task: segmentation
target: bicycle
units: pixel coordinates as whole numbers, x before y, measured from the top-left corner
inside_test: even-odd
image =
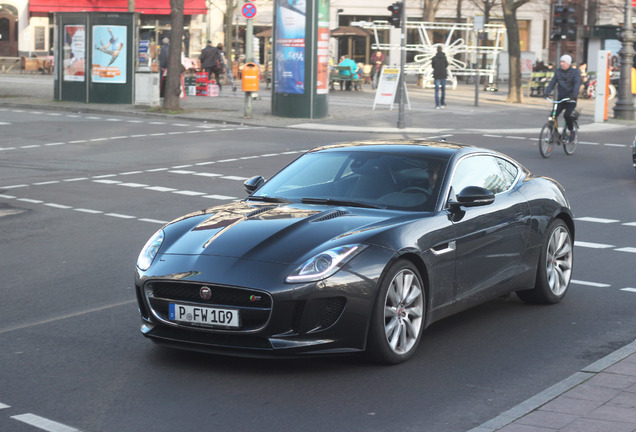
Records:
[[[556,116],[556,111],[559,103],[569,101],[570,97],[557,101],[546,98],[549,102],[553,103],[552,113],[548,118],[548,122],[542,127],[539,139],[539,149],[542,157],[547,158],[551,156],[553,145],[563,146],[564,152],[568,155],[572,155],[576,148],[579,136],[578,113],[575,109],[572,114],[573,120],[574,139],[570,140],[570,132],[565,124],[561,133],[558,129],[558,122]]]

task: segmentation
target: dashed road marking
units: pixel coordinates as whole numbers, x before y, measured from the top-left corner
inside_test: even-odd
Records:
[[[579,241],[575,241],[574,245],[580,247],[590,248],[597,249],[606,249],[613,248],[616,246],[612,245],[604,244]]]
[[[622,288],[621,291],[631,292],[636,293],[636,288],[628,287],[624,288]]]
[[[612,286],[608,284],[600,283],[586,281],[574,280],[574,279],[570,281],[571,283],[581,285],[595,287],[604,288]]]
[[[75,428],[35,415],[36,414],[27,413],[10,417],[13,419],[30,425],[49,432],[79,432],[79,430]]]
[[[579,218],[575,218],[576,221],[581,221],[599,223],[607,224],[612,223],[621,222],[618,220],[601,218],[587,217],[581,217]]]

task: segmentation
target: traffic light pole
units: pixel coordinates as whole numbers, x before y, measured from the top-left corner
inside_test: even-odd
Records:
[[[406,61],[406,12],[405,1],[402,1],[400,21],[401,33],[400,62],[400,70],[398,86],[399,108],[397,126],[397,128],[401,129],[405,128],[404,112],[405,98],[406,94],[405,89],[406,84],[405,81],[404,69]]]

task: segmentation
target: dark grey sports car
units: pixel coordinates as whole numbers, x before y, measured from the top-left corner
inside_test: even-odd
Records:
[[[147,242],[139,256],[136,269],[136,290],[142,321],[141,332],[156,342],[177,348],[246,356],[297,356],[365,351],[373,359],[385,363],[400,363],[413,355],[424,328],[435,321],[472,306],[512,292],[530,303],[557,303],[567,294],[573,262],[574,222],[563,188],[555,180],[533,176],[523,166],[501,153],[469,146],[423,141],[367,141],[325,146],[305,153],[268,181],[256,176],[244,183],[250,195],[244,200],[191,213],[164,226]]]

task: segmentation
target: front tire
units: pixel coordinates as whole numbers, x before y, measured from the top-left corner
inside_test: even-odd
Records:
[[[552,123],[548,121],[542,128],[540,133],[539,142],[539,148],[541,156],[545,158],[550,158],[552,151],[552,146],[554,142],[554,128]]]
[[[367,355],[374,361],[385,364],[397,364],[408,360],[414,353],[420,341],[425,319],[425,292],[421,277],[416,267],[410,262],[406,260],[399,260],[392,265],[381,283],[374,308],[369,331],[367,347]]]
[[[575,135],[573,140],[569,141],[570,136],[570,132],[566,130],[564,134],[563,143],[563,149],[567,155],[572,155],[575,151],[579,138],[579,126],[575,121],[573,130]]]
[[[563,220],[557,218],[548,227],[546,239],[542,247],[537,273],[537,277],[534,289],[517,291],[517,295],[524,301],[528,303],[553,304],[560,302],[566,295],[571,278],[573,259],[573,242],[571,232]]]

